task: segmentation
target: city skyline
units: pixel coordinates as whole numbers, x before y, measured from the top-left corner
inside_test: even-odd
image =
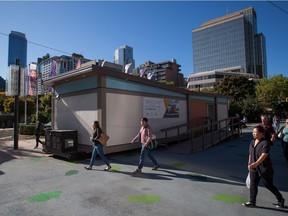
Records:
[[[70,55],[75,52],[80,54],[89,59],[102,59],[113,62],[114,52],[119,46],[126,45],[133,47],[136,68],[147,61],[160,62],[176,59],[177,63],[181,65],[182,72],[187,78],[193,71],[192,30],[196,29],[202,23],[251,6],[255,9],[257,14],[258,32],[264,34],[266,38],[268,77],[280,74],[288,77],[288,58],[286,54],[288,47],[286,36],[288,30],[279,24],[288,21],[288,7],[288,2],[275,2],[283,11],[268,2],[260,2],[256,1],[250,2],[245,1],[239,2],[158,2],[139,2],[135,1],[129,2],[62,2],[0,2],[0,20],[5,20],[0,31],[0,75],[5,79],[7,74],[8,42],[8,34],[12,31],[18,31],[25,34],[28,42],[27,63],[36,62],[38,57],[42,57],[48,53],[52,56]]]

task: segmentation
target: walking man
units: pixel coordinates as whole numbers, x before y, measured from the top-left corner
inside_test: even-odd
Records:
[[[34,149],[38,148],[38,144],[39,142],[43,145],[44,143],[40,140],[40,136],[43,129],[42,123],[41,123],[39,119],[36,120],[35,132],[36,142],[36,147],[35,145]]]
[[[148,147],[152,139],[153,132],[151,128],[148,124],[148,119],[144,117],[140,120],[141,127],[138,133],[135,138],[131,141],[132,145],[137,139],[139,139],[142,145],[139,163],[138,166],[138,168],[132,173],[134,174],[141,173],[146,156],[148,156],[148,158],[150,158],[154,165],[155,166],[151,169],[153,170],[157,170],[160,167],[158,163],[151,153],[151,151]]]

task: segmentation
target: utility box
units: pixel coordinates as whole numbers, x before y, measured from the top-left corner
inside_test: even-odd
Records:
[[[44,151],[51,154],[67,158],[68,159],[72,159],[73,155],[77,153],[78,147],[78,132],[75,130],[48,130],[45,135],[45,140]]]

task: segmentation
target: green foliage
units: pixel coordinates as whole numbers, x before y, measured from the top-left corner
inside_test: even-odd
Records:
[[[10,113],[14,112],[14,98],[12,97],[6,97],[4,100],[3,104],[4,108],[4,112],[6,112]]]
[[[39,104],[38,117],[42,123],[47,123],[51,121],[51,100],[52,96],[51,94],[47,94],[40,97],[39,98]],[[27,116],[31,117],[31,122],[36,122],[36,97],[34,96],[28,96],[30,97],[23,98],[19,98],[19,114],[21,115],[25,115],[25,101],[26,99],[27,109]],[[3,107],[3,110],[0,110],[6,112],[10,113],[14,113],[14,105],[15,99],[12,97],[3,96],[3,103],[1,103]],[[0,96],[0,102],[2,98],[2,97],[1,93]]]
[[[245,76],[234,77],[232,76],[228,76],[223,79],[222,79],[220,83],[216,84],[215,88],[215,93],[222,95],[226,95],[231,96],[233,101],[237,101],[245,99],[248,95],[253,97],[254,95],[255,97],[255,82],[250,80]]]
[[[278,75],[276,76],[275,76],[270,79],[262,79],[256,87],[256,92],[257,98],[261,101],[269,102],[278,101],[285,101],[285,98],[288,97],[288,78],[284,77],[282,76],[284,75]]]
[[[31,114],[35,113],[36,109],[35,101],[35,97],[28,97],[26,98],[20,98],[19,101],[19,113],[20,115],[24,115],[25,113],[25,99],[27,103],[27,115],[31,115]],[[4,100],[3,104],[4,110],[5,112],[12,113],[14,112],[14,105],[15,99],[12,97],[6,97]]]
[[[247,118],[248,119],[253,122],[260,122],[260,115],[264,112],[264,108],[262,104],[256,99],[258,98],[252,97],[248,97],[242,101],[241,106],[242,109],[240,113],[243,115],[245,115]]]
[[[52,94],[47,94],[42,96],[41,96],[39,100],[40,100],[41,104],[44,108],[45,109],[47,107],[51,107],[51,102]]]
[[[3,113],[4,109],[4,101],[6,97],[6,96],[5,92],[0,92],[0,111],[2,111]]]
[[[175,86],[175,82],[174,81],[160,80],[157,82],[161,83],[165,83],[166,85]]]
[[[41,122],[45,124],[46,123],[50,122],[51,120],[51,112],[48,113],[44,111],[39,111],[38,113],[38,117],[40,121]],[[32,122],[36,122],[36,114],[32,114],[31,116],[32,120]]]
[[[261,105],[258,101],[255,93],[256,85],[254,81],[249,80],[246,76],[242,76],[238,77],[226,76],[220,83],[216,84],[215,89],[214,87],[214,92],[221,95],[226,95],[231,96],[229,111],[229,116],[234,116],[239,113],[241,116],[245,115],[251,121],[257,121],[258,116],[262,113],[263,109]]]
[[[31,124],[27,125],[20,125],[19,132],[20,134],[25,135],[34,135],[35,129],[35,125]]]
[[[72,57],[79,58],[84,58],[84,56],[82,54],[72,53]]]
[[[42,61],[50,58],[50,54],[48,52],[46,55],[42,57]]]

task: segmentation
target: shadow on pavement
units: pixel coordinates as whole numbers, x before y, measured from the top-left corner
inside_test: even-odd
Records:
[[[261,209],[268,210],[276,212],[288,213],[288,207],[286,206],[282,207],[284,208],[271,207],[257,206],[256,207],[256,208]]]

